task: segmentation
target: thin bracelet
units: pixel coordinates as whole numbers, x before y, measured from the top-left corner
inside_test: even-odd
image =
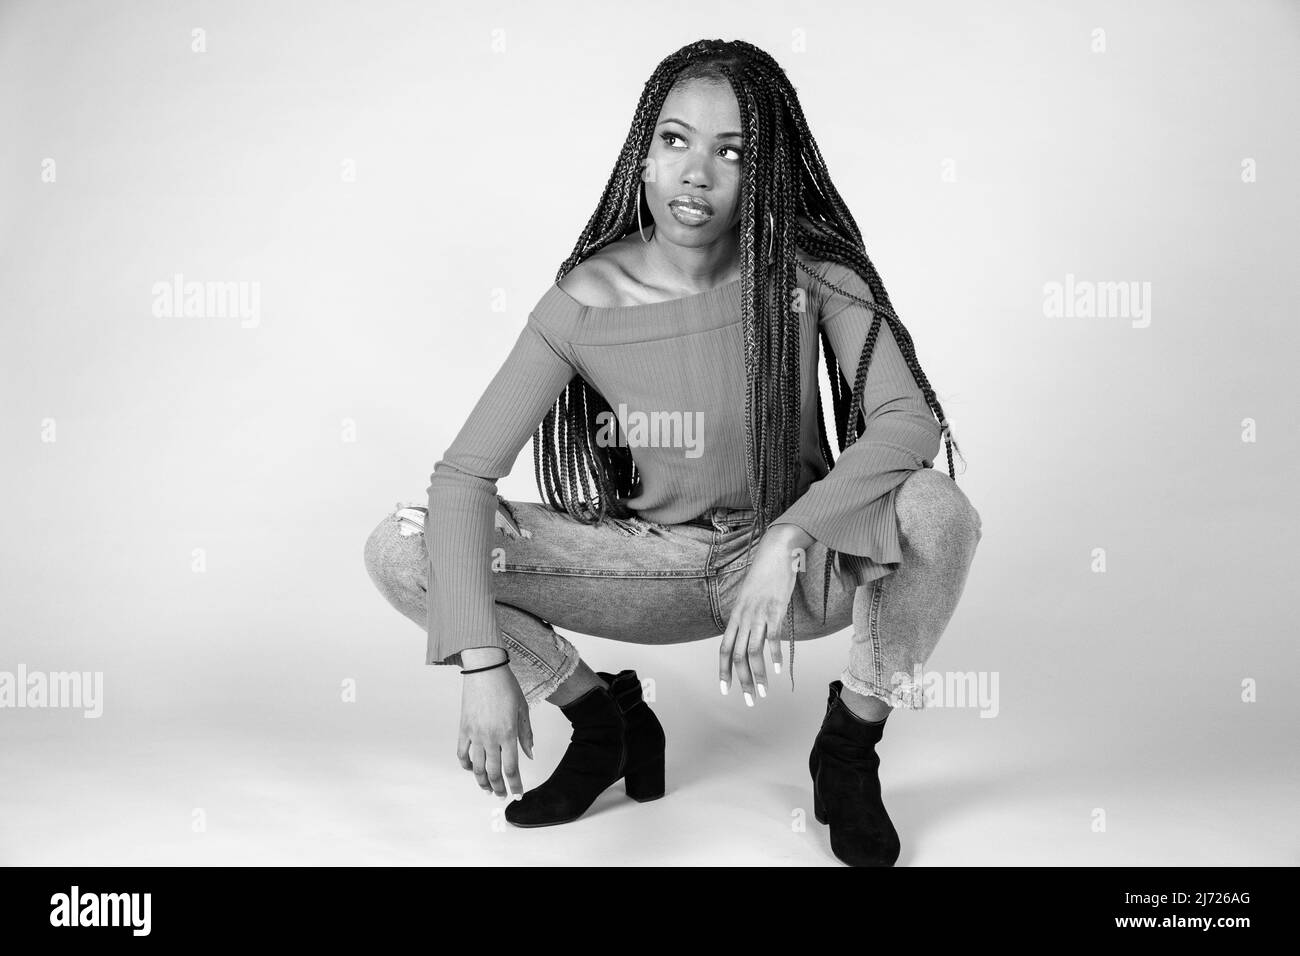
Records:
[[[506,659],[497,663],[483,667],[466,670],[461,670],[461,675],[484,671],[499,667],[509,663],[509,658],[507,654]]]

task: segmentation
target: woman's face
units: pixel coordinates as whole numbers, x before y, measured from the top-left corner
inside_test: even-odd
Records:
[[[677,86],[668,95],[659,114],[647,160],[645,198],[655,223],[655,238],[686,246],[698,247],[712,243],[735,228],[741,219],[740,196],[743,154],[739,110],[735,95],[728,84],[696,79]]]

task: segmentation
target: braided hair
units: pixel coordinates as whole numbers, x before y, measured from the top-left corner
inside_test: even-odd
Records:
[[[748,546],[795,500],[800,473],[801,379],[800,316],[792,307],[798,267],[830,289],[870,308],[873,318],[851,385],[838,365],[824,329],[819,333],[831,388],[837,441],[842,452],[866,429],[862,406],[865,383],[882,317],[888,322],[904,359],[940,426],[946,443],[949,474],[954,480],[952,435],[944,413],[916,357],[912,339],[895,312],[880,277],[866,253],[859,228],[832,181],[791,82],[773,57],[748,42],[715,40],[692,42],[663,59],[645,84],[626,140],[599,202],[555,282],[601,248],[626,236],[638,225],[642,168],[664,100],[677,84],[696,78],[729,83],[737,99],[745,144],[741,191],[740,239],[742,320],[746,381],[745,403],[747,484],[755,515]],[[626,501],[640,489],[640,475],[628,446],[595,441],[601,413],[612,412],[606,400],[579,375],[568,383],[534,435],[535,478],[545,502],[585,523],[598,524],[607,516],[630,517]],[[868,285],[872,302],[846,291],[809,268],[796,254],[800,250],[817,260],[848,265]],[[833,464],[818,387],[817,412],[820,452],[828,470]],[[827,549],[823,594],[823,623],[836,551]],[[790,668],[793,683],[793,602],[787,606]]]

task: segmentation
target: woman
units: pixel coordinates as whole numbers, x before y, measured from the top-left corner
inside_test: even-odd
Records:
[[[528,707],[543,699],[558,705],[573,725],[572,741],[551,778],[508,805],[505,818],[522,827],[575,821],[619,778],[634,800],[655,799],[665,792],[665,737],[633,671],[592,672],[554,627],[635,643],[672,643],[721,636],[718,664],[721,694],[738,679],[747,705],[766,695],[768,664],[780,674],[782,627],[788,632],[792,684],[795,642],[853,627],[848,665],[835,682],[809,758],[816,818],[829,825],[832,851],[851,865],[893,865],[901,846],[880,797],[876,746],[891,708],[923,706],[915,678],[956,607],[980,533],[980,516],[952,480],[952,436],[905,331],[865,250],[858,227],[830,179],[793,88],[776,61],[748,42],[701,40],[667,57],[650,78],[601,202],[505,361],[430,477],[427,508],[400,508],[381,521],[366,543],[366,567],[387,600],[428,632],[427,664],[460,664],[464,677],[458,757],[486,791],[521,794],[516,747],[533,756]],[[546,504],[507,502],[496,489],[534,428],[535,477]],[[835,461],[827,439],[817,374],[818,340],[826,357],[841,456]],[[942,438],[948,440],[948,476],[932,469]]]

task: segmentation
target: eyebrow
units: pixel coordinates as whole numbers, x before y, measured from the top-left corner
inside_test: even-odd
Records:
[[[698,132],[694,127],[682,120],[674,118],[667,118],[658,125],[664,125],[665,123],[674,122],[679,124],[684,127],[689,131],[693,133]],[[718,134],[717,138],[742,137],[741,132],[726,132]]]

